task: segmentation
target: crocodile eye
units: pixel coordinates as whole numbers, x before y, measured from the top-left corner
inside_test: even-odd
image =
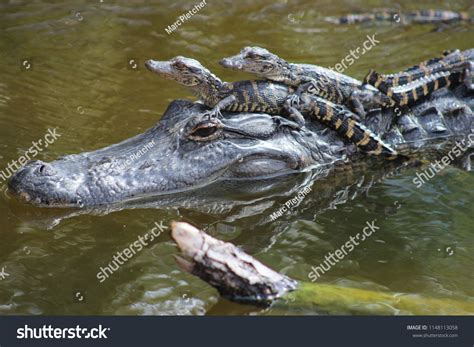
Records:
[[[187,86],[195,86],[201,83],[201,80],[197,77],[193,75],[185,74],[182,76],[180,76],[179,81],[183,84]]]
[[[254,60],[260,59],[262,57],[257,54],[253,52],[249,52],[246,57],[246,58]]]
[[[217,124],[211,123],[205,123],[197,125],[191,132],[190,131],[189,138],[196,141],[205,141],[213,139],[218,135],[218,130],[220,129]]]
[[[194,136],[202,137],[203,138],[208,137],[215,133],[217,130],[217,128],[215,127],[210,127],[206,128],[201,128],[196,130],[191,134]]]
[[[196,77],[192,77],[191,79],[191,83],[189,84],[193,85],[193,86],[201,83],[201,80],[200,79]]]
[[[188,67],[185,64],[179,61],[175,61],[177,62],[173,62],[173,66],[177,69],[180,70],[184,70]]]

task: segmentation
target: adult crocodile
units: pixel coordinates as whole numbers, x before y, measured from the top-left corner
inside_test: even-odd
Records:
[[[208,108],[201,104],[178,100],[171,103],[162,118],[153,128],[124,142],[91,152],[66,156],[49,163],[35,160],[19,170],[9,181],[9,189],[24,199],[40,206],[73,207],[118,204],[167,194],[180,193],[219,181],[247,180],[259,180],[303,171],[315,166],[325,166],[335,172],[341,167],[349,167],[372,160],[355,150],[355,146],[343,140],[335,133],[326,129],[315,121],[306,121],[305,127],[295,128],[292,122],[282,117],[260,113],[233,113],[223,112],[222,117],[209,117]],[[463,85],[453,90],[442,89],[436,92],[424,102],[412,108],[410,112],[397,116],[390,110],[378,111],[370,114],[364,121],[366,126],[381,136],[390,144],[417,152],[419,157],[425,156],[428,148],[435,149],[430,154],[442,155],[451,149],[453,141],[472,133],[474,116],[472,111],[474,106],[472,95]],[[429,145],[436,142],[435,148]]]

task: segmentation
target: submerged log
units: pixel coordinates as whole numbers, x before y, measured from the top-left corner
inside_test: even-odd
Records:
[[[272,305],[282,307],[304,307],[311,308],[320,313],[340,314],[423,315],[474,315],[474,302],[439,298],[428,298],[415,294],[380,292],[355,288],[344,287],[328,284],[303,282],[294,280],[271,269],[232,244],[215,239],[202,231],[186,223],[175,221],[172,225],[172,236],[184,256],[176,256],[177,263],[184,270],[197,276],[217,289],[222,296],[233,301],[249,303],[260,305]]]
[[[172,223],[172,236],[181,251],[188,259],[178,256],[174,257],[181,268],[200,278],[216,288],[222,296],[234,301],[251,302],[257,304],[267,304],[296,288],[297,282],[269,268],[231,244],[216,239],[186,223]]]

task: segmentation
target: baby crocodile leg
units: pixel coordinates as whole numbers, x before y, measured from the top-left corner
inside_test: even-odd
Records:
[[[361,91],[359,90],[354,90],[349,97],[347,102],[350,106],[351,109],[355,112],[354,117],[356,120],[360,121],[361,117],[364,119],[366,115],[366,111],[362,102],[361,101]]]
[[[221,100],[210,110],[206,112],[206,116],[207,115],[211,118],[218,118],[222,117],[221,111],[226,109],[227,108],[236,101],[236,97],[233,95],[228,95],[228,96]]]
[[[468,64],[468,68],[466,68],[464,75],[464,83],[469,90],[474,90],[474,84],[473,80],[474,70],[474,62],[470,61]]]

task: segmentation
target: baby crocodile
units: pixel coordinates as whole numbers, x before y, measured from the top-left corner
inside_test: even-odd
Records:
[[[178,56],[168,61],[160,61],[148,60],[145,65],[150,70],[167,79],[173,80],[189,88],[203,101],[205,105],[214,109],[210,112],[210,116],[217,116],[221,110],[241,112],[245,111],[256,112],[263,112],[275,115],[286,113],[295,120],[300,126],[304,125],[304,117],[288,105],[286,101],[294,91],[292,87],[284,84],[261,80],[255,81],[223,82],[197,61],[193,59]],[[356,144],[361,150],[370,154],[394,157],[397,153],[363,125],[353,119],[353,115],[349,110],[335,105],[323,99],[314,97],[312,101],[314,114],[318,120],[325,124],[351,142]]]
[[[337,104],[343,104],[353,111],[359,116],[364,117],[368,110],[379,108],[389,102],[388,98],[376,89],[366,85],[365,86],[359,81],[350,77],[320,66],[307,64],[294,64],[288,62],[276,55],[263,48],[257,47],[246,47],[238,54],[221,60],[220,64],[227,68],[237,69],[256,74],[269,80],[282,83],[299,88],[305,84],[309,83],[314,84],[310,91],[318,96]],[[296,97],[301,94],[302,88],[295,93]],[[304,89],[309,90],[305,85]]]
[[[368,13],[352,14],[339,17],[326,17],[326,21],[336,24],[353,24],[377,21],[393,21],[399,23],[407,23],[411,22],[416,23],[447,23],[470,20],[470,18],[468,14],[464,12],[456,12],[445,10],[423,10],[407,12],[402,13],[399,11],[389,9]]]
[[[273,81],[277,81],[294,86],[298,86],[296,93],[290,97],[293,104],[297,105],[299,97],[303,91],[322,97],[338,104],[343,104],[355,111],[359,115],[364,115],[366,110],[383,107],[387,108],[411,105],[424,96],[428,95],[438,89],[459,82],[459,74],[451,74],[462,70],[469,69],[472,63],[468,59],[472,54],[468,50],[466,55],[456,50],[441,58],[435,58],[408,69],[399,75],[382,76],[372,69],[364,80],[365,86],[356,80],[325,68],[315,65],[289,63],[265,49],[258,47],[246,47],[237,55],[222,60],[220,65],[253,73]],[[404,87],[393,91],[391,87],[403,83]],[[378,91],[369,88],[368,84],[376,87]],[[406,81],[412,81],[417,82],[411,84]],[[430,78],[423,79],[426,75]]]
[[[209,112],[210,116],[218,116],[222,110],[237,112],[262,112],[272,114],[276,114],[287,113],[285,107],[284,103],[288,95],[294,91],[292,87],[283,84],[275,83],[270,83],[266,81],[257,81],[225,82],[220,79],[196,60],[189,58],[178,56],[168,61],[162,61],[148,60],[145,64],[148,69],[167,79],[173,80],[187,87],[208,107],[214,109]],[[295,119],[299,126],[304,126],[304,117]]]
[[[377,76],[373,76],[374,69],[373,71],[372,69],[364,79],[364,83],[368,83],[377,87],[380,83],[384,83],[388,88],[395,87],[409,83],[421,78],[430,76],[436,73],[449,71],[456,72],[461,72],[465,69],[471,69],[474,58],[474,48],[463,52],[457,50],[444,52],[443,56],[437,57],[420,63],[402,71],[394,74],[389,74]]]
[[[463,52],[457,50],[450,53],[445,56],[428,60],[396,74],[383,75],[373,70],[370,71],[364,80],[364,82],[374,86],[384,93],[395,103],[401,106],[405,106],[411,104],[441,88],[464,83],[469,90],[474,90],[474,85],[472,82],[472,72],[474,69],[474,48]]]

